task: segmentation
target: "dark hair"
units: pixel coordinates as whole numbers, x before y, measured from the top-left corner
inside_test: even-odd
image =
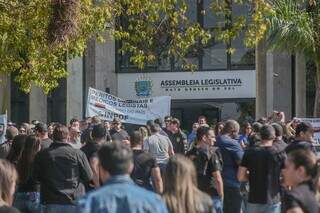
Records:
[[[218,126],[223,125],[224,127],[224,122],[218,122],[214,127],[214,132],[217,137],[220,133],[220,128],[219,130],[220,127]]]
[[[150,126],[155,124],[156,123],[152,120],[148,120],[146,123],[146,125],[150,127]]]
[[[255,133],[259,133],[261,128],[263,125],[262,124],[258,122],[254,122],[252,125],[252,128]]]
[[[172,117],[170,116],[165,116],[164,118],[165,122],[167,120],[172,120]]]
[[[67,127],[61,124],[57,124],[53,132],[53,139],[54,141],[58,141],[62,142],[67,139],[68,139],[69,131]]]
[[[140,145],[142,142],[143,138],[141,132],[138,130],[133,131],[130,135],[130,142],[132,146]]]
[[[271,140],[275,139],[275,129],[270,125],[263,125],[260,130],[260,134],[261,140]]]
[[[161,128],[163,124],[163,120],[160,118],[158,118],[154,120],[154,123],[158,124]]]
[[[19,176],[19,182],[22,183],[26,183],[31,175],[32,168],[35,156],[39,151],[41,146],[40,142],[41,143],[40,139],[39,139],[34,136],[28,136],[26,139],[24,148],[21,154],[21,158],[18,161],[17,165],[17,169]]]
[[[275,132],[275,136],[278,137],[283,136],[283,128],[280,124],[276,123],[273,123],[272,126],[274,128]]]
[[[252,127],[250,123],[251,122],[245,121],[242,126],[242,134],[245,134],[246,133],[246,129],[249,127]]]
[[[75,118],[72,118],[69,123],[71,125],[76,122],[79,122],[79,119]]]
[[[198,118],[198,120],[202,119],[206,119],[204,120],[207,121],[207,119],[204,115],[200,115]]]
[[[46,124],[44,123],[39,122],[39,123],[36,124],[34,130],[40,133],[43,133],[48,132],[48,128]]]
[[[179,119],[175,118],[174,117],[171,121],[171,124],[175,124],[179,127],[180,127],[180,123]]]
[[[156,133],[160,131],[160,126],[158,124],[154,123],[150,126],[149,126],[151,134],[152,133]]]
[[[295,169],[301,166],[305,168],[306,175],[311,177],[313,186],[312,189],[316,192],[318,192],[320,188],[319,186],[320,168],[320,161],[312,151],[303,149],[296,149],[288,154],[288,160],[290,160],[295,165]]]
[[[104,125],[102,124],[96,124],[98,125],[94,125],[92,130],[91,135],[93,139],[100,139],[106,137],[106,129]]]
[[[14,164],[16,164],[20,157],[24,147],[27,136],[28,135],[18,135],[16,136],[15,136],[12,142],[12,144],[11,148],[7,157],[7,160]]]
[[[110,173],[110,175],[118,175],[127,174],[129,171],[129,169],[133,162],[133,156],[132,152],[130,148],[124,144],[119,142],[112,142],[100,148],[98,152],[99,162],[103,169]]]
[[[304,133],[307,132],[313,132],[313,128],[311,124],[308,122],[302,122],[298,124],[295,131],[296,131],[295,134],[298,137],[302,131]]]
[[[210,130],[212,130],[211,128],[204,126],[202,126],[198,128],[197,131],[196,135],[197,141],[201,141],[203,136],[208,135]]]

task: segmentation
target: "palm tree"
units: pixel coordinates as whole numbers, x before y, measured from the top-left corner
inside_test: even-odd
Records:
[[[315,77],[316,92],[314,106],[314,117],[320,117],[320,0],[267,0],[274,12],[267,18],[270,24],[270,26],[267,35],[267,44],[269,48],[282,51],[286,51],[292,53],[302,53],[309,60],[315,63],[316,67],[316,79]]]

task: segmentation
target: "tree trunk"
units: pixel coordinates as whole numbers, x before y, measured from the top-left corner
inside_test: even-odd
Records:
[[[320,60],[316,62],[316,71],[315,88],[315,94],[314,109],[313,116],[316,118],[320,118]]]

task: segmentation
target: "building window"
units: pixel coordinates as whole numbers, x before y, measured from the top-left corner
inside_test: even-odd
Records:
[[[246,48],[243,43],[243,33],[238,38],[227,45],[214,41],[214,36],[207,46],[198,49],[186,57],[186,61],[190,62],[198,66],[198,71],[221,70],[250,70],[255,69],[255,50],[253,49]],[[213,14],[211,7],[213,0],[186,0],[188,7],[187,15],[191,21],[197,21],[200,25],[206,29],[213,31],[217,23],[223,23],[225,17],[219,17]],[[146,65],[142,72],[155,72],[178,71],[184,71],[181,67],[183,61],[170,58],[158,59],[157,63]],[[134,64],[130,62],[130,54],[121,55],[116,51],[117,57],[117,67],[116,71],[122,73],[136,72],[138,69]],[[250,14],[251,9],[250,5],[246,5],[232,4],[232,14],[236,16],[246,14]],[[231,47],[236,49],[235,54],[229,54],[226,50]],[[116,42],[116,49],[121,46],[121,42]]]

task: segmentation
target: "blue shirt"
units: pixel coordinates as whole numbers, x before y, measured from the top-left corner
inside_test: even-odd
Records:
[[[189,146],[196,138],[196,132],[192,131],[188,136],[188,140],[187,138],[188,141]]]
[[[239,137],[239,141],[238,139],[239,143],[243,142],[247,147],[249,144],[248,137],[246,135],[242,135]]]
[[[220,149],[222,155],[223,161],[223,167],[222,174],[225,186],[230,187],[238,188],[240,187],[240,183],[237,178],[238,168],[243,156],[244,152],[241,147],[237,140],[232,139],[229,137],[222,135],[217,137],[217,144]]]
[[[167,209],[160,196],[135,185],[128,175],[120,175],[118,176],[114,176],[109,179],[104,186],[99,189],[88,194],[78,201],[77,212],[84,213],[124,213],[129,212],[142,213],[147,212],[154,213],[168,213]]]

